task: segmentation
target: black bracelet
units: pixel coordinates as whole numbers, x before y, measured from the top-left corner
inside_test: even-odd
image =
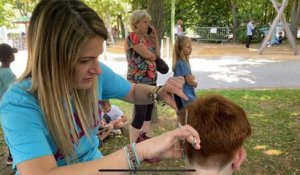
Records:
[[[150,98],[156,103],[160,101],[161,100],[159,96],[158,95],[158,91],[164,86],[157,86],[151,90],[149,94]]]

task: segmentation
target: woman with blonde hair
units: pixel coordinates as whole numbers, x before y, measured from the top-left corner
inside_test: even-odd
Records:
[[[126,39],[125,46],[126,55],[128,64],[127,79],[132,82],[139,84],[156,85],[157,81],[157,73],[155,61],[157,59],[155,58],[160,56],[160,50],[157,33],[154,27],[149,25],[149,21],[152,19],[146,10],[136,10],[131,14],[130,19],[130,24],[132,31]],[[149,104],[143,105],[138,104],[134,105],[133,120],[130,127],[130,143],[139,142],[149,138],[146,134],[149,131],[151,123],[152,112],[154,105],[153,103]]]
[[[98,149],[99,141],[97,137],[101,113],[101,99],[117,98],[131,103],[144,104],[152,103],[158,97],[174,108],[175,104],[170,94],[174,93],[184,98],[186,97],[182,92],[182,86],[183,80],[179,78],[170,78],[162,88],[131,83],[122,78],[105,65],[97,61],[103,50],[103,42],[107,37],[107,32],[101,18],[90,8],[80,1],[76,0],[56,0],[46,1],[39,1],[32,14],[28,34],[28,62],[25,71],[15,84],[9,88],[3,97],[0,109],[2,116],[1,121],[5,138],[14,159],[13,167],[17,169],[17,174],[26,175],[48,175],[57,174],[61,175],[100,174],[99,169],[137,169],[140,165],[140,161],[158,156],[162,158],[177,158],[181,156],[181,152],[174,150],[174,138],[187,139],[191,143],[195,143],[195,150],[200,148],[200,141],[199,136],[193,128],[187,126],[180,130],[178,129],[138,144],[129,144],[122,149],[104,157]],[[117,175],[123,172],[116,172]]]

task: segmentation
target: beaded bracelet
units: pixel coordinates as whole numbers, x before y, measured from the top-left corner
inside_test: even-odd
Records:
[[[124,150],[126,154],[129,167],[131,169],[135,170],[140,167],[140,161],[138,159],[136,151],[135,144],[130,145],[129,143],[125,148],[124,146]]]
[[[129,169],[133,169],[133,166],[131,161],[130,160],[130,155],[129,155],[127,147],[124,147],[124,151],[126,155],[129,168]]]
[[[158,95],[158,91],[164,86],[157,86],[151,90],[149,94],[150,98],[156,103],[160,101],[160,99]]]

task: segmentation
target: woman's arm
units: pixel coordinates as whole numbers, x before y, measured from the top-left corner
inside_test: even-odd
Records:
[[[126,155],[123,149],[115,152],[111,154],[100,159],[87,162],[78,163],[71,165],[60,167],[58,167],[55,160],[53,156],[45,156],[38,158],[30,160],[17,164],[17,168],[20,175],[62,175],[93,175],[110,174],[115,174],[113,172],[105,173],[99,173],[98,169],[128,169],[128,163]],[[124,174],[121,172],[117,172],[116,174]],[[114,162],[114,164],[111,163]]]
[[[89,175],[116,174],[114,175],[124,174],[124,172],[99,172],[99,169],[128,169],[128,159],[127,155],[123,149],[115,152],[100,159],[61,167],[57,167],[56,162],[53,156],[45,156],[22,162],[16,165],[20,175],[84,175]],[[174,140],[185,140],[192,144],[196,150],[200,149],[200,138],[198,132],[191,127],[187,125],[164,134],[147,140],[143,142],[136,144],[136,158],[140,161],[146,159],[150,159],[158,156],[162,158],[178,158],[182,157],[182,153],[181,149],[175,149],[175,144]]]
[[[162,100],[173,108],[176,109],[176,104],[173,98],[173,94],[175,94],[182,98],[186,100],[188,100],[187,96],[184,94],[183,90],[184,78],[182,77],[170,77],[165,84],[157,93],[160,99]],[[125,101],[136,104],[148,104],[153,103],[153,99],[150,96],[150,92],[156,87],[152,86],[143,84],[135,84],[133,83],[130,90],[129,94],[124,98],[122,99]]]
[[[92,175],[105,174],[103,173],[99,173],[97,169],[107,169],[111,168],[126,169],[128,168],[128,164],[127,157],[123,149],[116,152],[104,158],[92,161],[80,163],[77,163],[73,165],[64,166],[62,167],[58,167],[55,158],[51,155],[43,156],[36,158],[26,160],[17,164],[17,168],[20,175],[77,175],[81,175],[85,174]],[[122,174],[120,171],[114,174]],[[111,165],[112,160],[115,164]],[[32,150],[37,149],[33,147]],[[110,173],[105,173],[108,174]]]
[[[134,50],[140,55],[144,58],[150,61],[155,61],[156,57],[156,55],[152,53],[152,52],[148,50],[144,43],[139,43],[133,46],[130,47]]]
[[[138,36],[134,33],[133,33],[129,36],[130,40],[134,40],[136,44],[131,44],[131,46],[129,46],[145,59],[149,60],[150,61],[154,61],[156,58],[156,56],[160,56],[160,49],[159,44],[156,33],[156,30],[152,27],[153,30],[152,30],[151,34],[143,37]],[[148,49],[145,44],[146,40],[144,37],[150,37],[151,42],[154,44],[155,48],[156,49],[155,54]],[[129,49],[128,44],[128,40],[125,41],[127,41],[125,45],[125,49],[126,51]],[[137,40],[138,37],[139,42],[135,41]],[[149,38],[148,41],[149,43]]]

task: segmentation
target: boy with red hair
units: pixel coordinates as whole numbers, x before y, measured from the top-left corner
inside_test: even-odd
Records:
[[[197,99],[179,111],[179,121],[181,125],[188,124],[197,130],[201,139],[201,149],[197,150],[193,149],[191,144],[186,144],[184,146],[187,154],[186,167],[196,169],[195,174],[208,174],[231,175],[233,171],[238,170],[246,156],[246,151],[242,146],[246,138],[250,136],[251,132],[250,124],[249,124],[246,113],[243,109],[233,102],[226,98],[219,95],[206,95]],[[186,112],[188,115],[187,119],[185,119]]]

